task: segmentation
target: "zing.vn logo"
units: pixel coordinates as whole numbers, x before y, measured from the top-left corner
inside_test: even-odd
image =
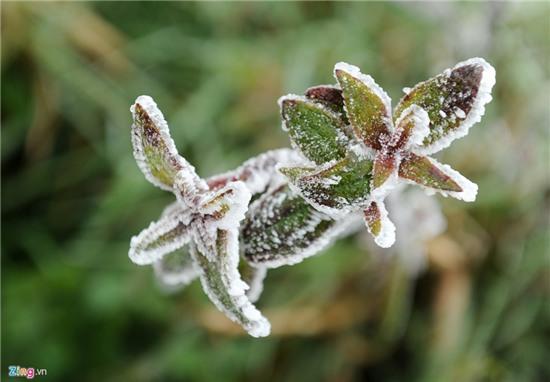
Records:
[[[18,366],[8,366],[9,372],[8,376],[11,377],[25,377],[28,379],[32,379],[36,376],[46,376],[47,374],[47,370],[45,369],[25,368]]]

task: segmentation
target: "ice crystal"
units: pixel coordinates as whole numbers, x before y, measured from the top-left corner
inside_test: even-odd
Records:
[[[198,277],[206,294],[218,309],[256,338],[270,333],[270,324],[253,304],[260,297],[267,269],[297,263],[320,252],[338,238],[356,231],[360,225],[365,225],[379,247],[388,248],[395,242],[397,228],[390,220],[385,204],[387,196],[400,228],[398,247],[414,247],[421,254],[417,241],[411,239],[418,210],[431,208],[400,197],[403,183],[417,184],[429,194],[436,192],[466,201],[474,201],[478,187],[450,167],[428,156],[448,146],[453,140],[464,136],[472,125],[480,120],[486,104],[491,100],[491,90],[495,82],[495,70],[484,59],[474,58],[463,62],[435,77],[410,88],[403,88],[405,94],[392,111],[390,98],[374,80],[354,66],[340,62],[333,67],[337,85],[319,85],[307,89],[303,95],[287,95],[279,99],[283,129],[289,134],[292,149],[273,150],[250,159],[234,170],[205,179],[200,178],[192,165],[179,155],[163,115],[149,96],[139,96],[132,107],[132,141],[136,163],[147,179],[156,186],[175,195],[176,201],[165,208],[160,218],[130,240],[129,258],[138,265],[151,265],[160,284],[167,289],[182,288]],[[425,229],[422,239],[435,232]]]

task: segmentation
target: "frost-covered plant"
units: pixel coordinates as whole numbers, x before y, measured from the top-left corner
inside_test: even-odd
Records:
[[[321,251],[336,238],[352,231],[362,217],[379,247],[389,247],[395,242],[395,227],[388,217],[384,202],[387,195],[400,183],[417,184],[430,193],[436,192],[466,201],[474,201],[478,187],[447,165],[441,164],[429,156],[446,147],[454,140],[467,134],[468,129],[484,115],[484,105],[491,100],[491,90],[495,82],[495,71],[484,59],[474,58],[461,63],[437,76],[405,91],[405,95],[392,111],[390,98],[369,76],[361,73],[357,67],[343,63],[337,63],[333,71],[338,85],[313,86],[302,95],[286,95],[279,100],[284,130],[289,133],[293,149],[281,149],[268,152],[251,159],[235,170],[206,179],[200,178],[193,168],[177,151],[162,113],[149,96],[139,96],[131,109],[133,117],[132,136],[135,157],[139,167],[149,181],[160,188],[174,193],[177,200],[166,208],[159,219],[132,239],[129,254],[131,260],[138,265],[152,264],[160,283],[170,287],[184,286],[198,277],[207,295],[220,310],[255,337],[269,335],[271,325],[253,305],[260,295],[267,268],[297,263]]]

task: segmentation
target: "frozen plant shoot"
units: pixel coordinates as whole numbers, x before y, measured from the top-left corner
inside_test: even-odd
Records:
[[[139,96],[132,107],[132,143],[137,164],[147,179],[156,186],[175,195],[176,200],[163,211],[160,218],[131,240],[129,257],[137,265],[152,265],[160,282],[169,287],[182,287],[198,277],[205,292],[217,308],[255,337],[267,336],[270,332],[270,323],[253,304],[259,298],[267,269],[296,263],[321,251],[337,238],[353,231],[362,219],[377,245],[387,248],[395,242],[395,227],[389,218],[384,202],[389,193],[398,192],[400,183],[416,184],[431,194],[435,192],[469,202],[475,201],[477,186],[449,166],[438,162],[430,156],[467,134],[470,127],[481,119],[495,82],[495,69],[482,58],[474,58],[463,62],[435,77],[406,90],[405,95],[392,110],[390,98],[374,80],[354,66],[340,62],[333,68],[337,85],[322,85],[307,89],[304,95],[286,95],[279,100],[284,130],[289,134],[292,148],[270,151],[250,159],[237,169],[206,179],[199,178],[192,165],[179,155],[163,115],[149,96]]]

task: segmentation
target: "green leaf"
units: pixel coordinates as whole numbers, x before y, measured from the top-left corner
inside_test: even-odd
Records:
[[[357,67],[343,63],[339,63],[335,65],[334,73],[336,78],[341,87],[348,118],[351,125],[358,138],[364,141],[367,146],[378,150],[382,148],[381,140],[388,136],[391,130],[391,101],[387,95],[374,81],[370,76],[362,74]]]
[[[335,163],[320,169],[299,167],[293,168],[281,168],[280,172],[287,176],[292,187],[296,189],[302,197],[311,203],[319,210],[331,214],[341,214],[359,208],[367,202],[370,195],[373,164],[372,160],[353,158],[351,155]]]
[[[346,152],[346,137],[343,132],[343,123],[338,116],[327,108],[323,106],[310,101],[303,97],[297,96],[284,96],[280,101],[282,117],[285,130],[287,130],[292,141],[307,158],[318,164],[326,163],[332,160],[344,158]]]
[[[131,239],[129,254],[130,259],[135,263],[139,265],[143,265],[150,264],[160,259],[165,255],[170,253],[182,247],[190,241],[189,235],[190,231],[189,225],[190,221],[190,215],[174,208],[173,211],[163,216],[158,221],[150,223],[150,226]]]
[[[193,167],[183,158],[179,155],[169,132],[168,126],[161,112],[153,100],[147,96],[140,96],[131,108],[133,117],[132,132],[132,141],[135,158],[140,169],[148,180],[155,185],[164,190],[173,191],[174,182],[178,173],[185,172],[195,187],[203,187]]]
[[[495,69],[482,58],[474,58],[458,64],[454,68],[445,70],[442,74],[418,84],[401,99],[395,109],[394,119],[399,118],[404,110],[414,103],[424,109],[428,114],[430,122],[430,134],[424,138],[422,154],[430,154],[445,148],[454,140],[467,134],[469,128],[480,120],[485,110],[484,106],[491,100],[491,91],[495,81]]]
[[[191,245],[191,256],[200,268],[200,280],[206,294],[219,310],[232,320],[240,325],[251,335],[255,337],[263,337],[269,335],[270,325],[266,318],[257,310],[247,297],[245,293],[247,286],[242,280],[238,271],[239,256],[238,251],[238,234],[236,230],[217,230],[216,235],[215,256],[207,256],[200,251],[198,247]]]
[[[462,188],[447,174],[438,167],[430,158],[410,153],[401,161],[398,172],[400,177],[406,179],[410,180],[416,183],[430,188],[455,192],[461,192]]]
[[[346,222],[336,221],[317,211],[301,197],[290,190],[288,186],[282,185],[269,191],[252,204],[249,211],[241,232],[244,248],[245,257],[250,263],[271,268],[298,263],[304,259],[317,253],[330,243],[333,238],[344,229]]]

